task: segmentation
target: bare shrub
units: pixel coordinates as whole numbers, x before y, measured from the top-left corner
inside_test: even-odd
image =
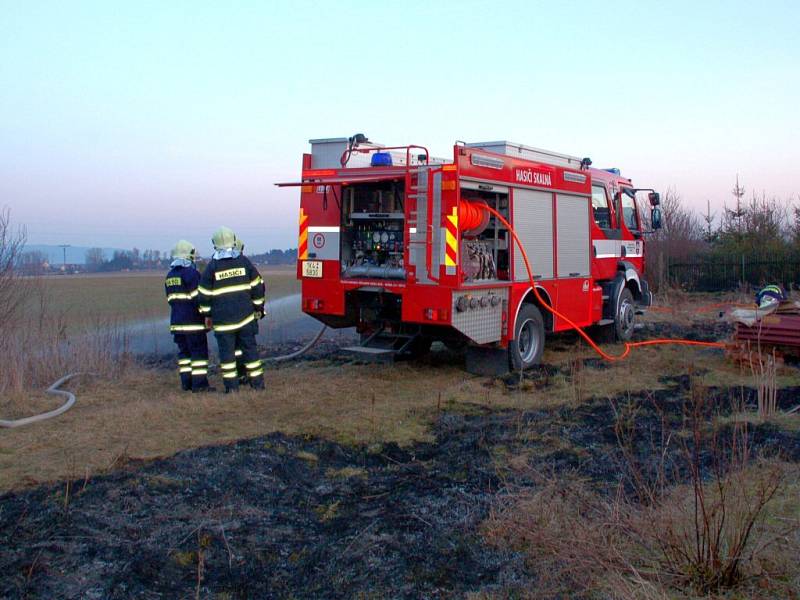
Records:
[[[20,393],[28,389],[45,387],[66,373],[83,372],[106,377],[119,377],[132,362],[129,350],[128,335],[123,326],[115,322],[98,322],[85,333],[70,337],[66,336],[66,323],[63,316],[37,316],[26,320],[26,326],[16,327],[0,339],[0,353],[4,357],[4,367],[0,373],[0,393],[11,392]]]
[[[748,360],[757,393],[757,408],[759,417],[765,419],[777,414],[777,385],[776,381],[777,371],[777,357],[774,347],[771,353],[765,355],[761,352],[750,349],[748,344]]]
[[[23,251],[26,239],[26,234],[24,228],[15,228],[12,224],[9,208],[0,208],[0,335],[4,334],[15,322],[25,297],[26,281],[21,275],[17,267]]]
[[[66,316],[53,311],[50,305],[45,281],[42,277],[25,276],[21,270],[25,235],[25,229],[12,226],[9,209],[2,209],[0,213],[0,354],[3,364],[0,370],[0,393],[22,393],[27,390],[46,386],[65,374],[78,371],[113,377],[119,375],[130,362],[127,333],[118,322],[97,322],[85,333],[68,336]]]
[[[745,587],[751,597],[766,588],[771,596],[788,592],[799,571],[796,562],[784,558],[797,555],[800,545],[796,507],[786,510],[787,519],[772,518],[771,509],[798,492],[786,485],[786,465],[750,456],[746,423],[723,429],[709,426],[709,407],[702,389],[697,389],[686,406],[683,426],[673,432],[659,433],[656,440],[643,440],[637,425],[637,409],[632,404],[616,408],[619,445],[622,452],[624,477],[612,493],[601,492],[585,481],[536,474],[538,485],[510,491],[492,512],[483,532],[491,543],[524,551],[537,579],[538,592],[532,596],[547,597],[568,592],[596,593],[617,598],[663,597],[676,591],[705,596]],[[642,455],[642,445],[654,444]]]

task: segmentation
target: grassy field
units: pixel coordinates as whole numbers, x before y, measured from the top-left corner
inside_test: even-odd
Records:
[[[63,315],[64,321],[71,326],[81,328],[89,327],[93,324],[113,321],[122,323],[142,319],[168,316],[169,310],[165,298],[163,284],[165,273],[160,271],[145,271],[145,272],[111,273],[43,277],[38,283],[27,307],[30,315],[37,315],[43,306],[49,315]],[[261,271],[268,288],[268,298],[273,299],[297,293],[300,289],[293,266],[265,268]]]
[[[717,352],[668,346],[638,349],[629,359],[618,363],[586,362],[594,353],[571,337],[556,338],[545,352],[544,361],[553,372],[543,381],[489,378],[465,374],[462,359],[441,351],[422,361],[389,365],[364,365],[343,363],[339,357],[267,368],[267,393],[243,392],[235,399],[217,394],[199,397],[176,392],[176,375],[170,370],[134,369],[120,381],[86,380],[73,386],[79,397],[76,407],[57,419],[31,427],[9,430],[0,439],[0,490],[33,483],[106,471],[122,458],[149,459],[172,454],[182,449],[236,440],[274,432],[323,437],[347,444],[397,443],[402,445],[431,440],[431,426],[440,410],[473,411],[505,409],[520,410],[577,406],[591,398],[608,398],[642,390],[665,389],[665,377],[691,374],[700,386],[754,386],[753,376]],[[8,398],[3,404],[4,418],[13,418],[54,408],[60,401],[38,393],[32,397]],[[776,382],[778,388],[800,386],[800,371],[793,367],[781,367]],[[620,346],[606,348],[619,353]],[[798,414],[790,422],[800,421]]]

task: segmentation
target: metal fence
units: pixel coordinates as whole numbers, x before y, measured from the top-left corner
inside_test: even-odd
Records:
[[[691,291],[710,291],[731,290],[746,284],[756,287],[770,283],[778,283],[788,288],[800,288],[800,258],[796,257],[778,260],[765,258],[741,256],[739,260],[731,261],[729,257],[724,261],[714,260],[710,258],[694,262],[668,263],[668,276],[671,283]]]

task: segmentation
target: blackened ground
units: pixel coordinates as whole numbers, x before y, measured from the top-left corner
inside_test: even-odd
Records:
[[[636,331],[635,339],[670,338],[681,338],[699,341],[723,341],[731,338],[734,329],[732,324],[721,319],[696,321],[689,324],[674,322],[645,322],[641,328]]]
[[[340,363],[353,362],[352,357],[343,353],[341,347],[358,342],[357,337],[343,334],[333,338],[324,336],[319,342],[310,348],[307,352],[288,363],[271,361],[270,358],[289,355],[303,348],[309,340],[294,342],[276,342],[260,347],[260,356],[265,360],[265,364],[268,368],[276,364],[297,364],[298,362],[319,360],[323,359]],[[174,369],[175,352],[162,353],[141,355],[136,358],[147,368]],[[208,337],[213,360],[216,344],[212,336]]]
[[[278,435],[186,451],[164,460],[131,465],[109,476],[70,482],[69,498],[65,500],[66,482],[0,497],[0,598],[150,598],[193,597],[199,584],[200,597],[261,598],[427,598],[460,597],[470,590],[512,589],[531,584],[521,556],[487,547],[481,540],[478,527],[504,484],[530,485],[534,473],[572,473],[595,482],[598,488],[613,487],[625,470],[614,426],[614,413],[637,405],[632,450],[643,471],[655,472],[658,452],[652,452],[666,430],[680,426],[690,391],[688,377],[666,380],[668,389],[618,399],[616,405],[596,399],[577,408],[526,411],[490,411],[468,414],[442,413],[435,424],[436,442],[401,449],[393,445],[351,448],[326,441]],[[800,462],[800,434],[763,425],[749,428],[752,449]],[[716,411],[725,413],[736,390],[709,390]],[[782,391],[778,403],[788,406],[796,399],[797,390]],[[523,467],[510,466],[509,457],[525,456]]]

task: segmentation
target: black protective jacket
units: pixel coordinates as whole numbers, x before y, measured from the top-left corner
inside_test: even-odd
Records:
[[[200,311],[205,315],[211,317],[214,332],[235,331],[254,321],[257,317],[257,313],[263,313],[265,300],[265,285],[258,271],[244,255],[233,258],[212,259],[204,271],[198,288],[200,296]]]
[[[165,280],[165,292],[171,308],[170,330],[174,333],[182,333],[201,332],[205,330],[204,319],[199,310],[198,299],[198,284],[201,278],[200,274],[194,266],[187,267],[175,266],[168,273]]]

